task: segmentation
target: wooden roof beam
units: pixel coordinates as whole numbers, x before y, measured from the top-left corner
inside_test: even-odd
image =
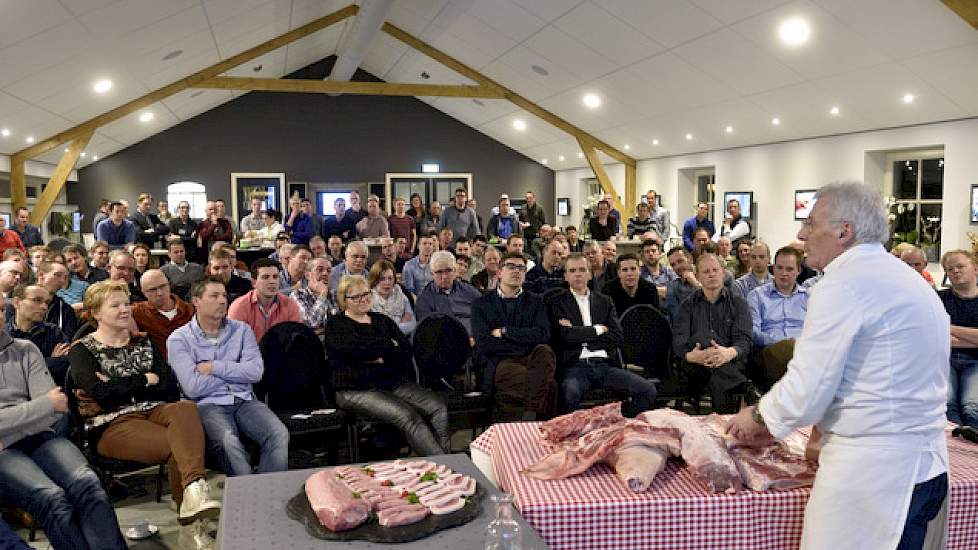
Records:
[[[978,3],[973,0],[942,0],[942,3],[978,31]]]
[[[59,162],[30,213],[30,223],[39,227],[47,216],[53,204],[64,188],[68,177],[75,166],[81,154],[89,142],[94,132],[90,132],[73,140]]]
[[[501,91],[484,86],[456,85],[410,84],[379,82],[340,81],[301,79],[248,78],[238,77],[216,77],[203,81],[193,87],[200,88],[259,91],[338,94],[354,94],[392,96],[432,96],[470,98],[506,99]]]

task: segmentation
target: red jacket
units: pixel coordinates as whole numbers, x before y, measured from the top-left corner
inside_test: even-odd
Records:
[[[15,231],[8,229],[3,229],[0,238],[0,257],[7,249],[16,247],[26,254],[26,250],[19,236]]]

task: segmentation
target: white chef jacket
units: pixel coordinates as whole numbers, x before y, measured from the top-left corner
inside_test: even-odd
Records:
[[[758,408],[770,432],[781,439],[799,427],[816,424],[825,435],[819,468],[806,512],[802,548],[845,549],[895,548],[903,529],[913,486],[948,470],[945,435],[950,343],[950,320],[936,294],[916,272],[907,268],[877,244],[860,244],[846,251],[827,265],[820,283],[811,290],[806,319],[785,376],[762,398]]]

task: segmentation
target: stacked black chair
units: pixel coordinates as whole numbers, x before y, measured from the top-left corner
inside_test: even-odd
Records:
[[[298,322],[284,322],[273,326],[263,337],[259,345],[264,365],[263,379],[255,386],[256,397],[265,402],[290,431],[290,462],[303,462],[302,456],[294,446],[295,438],[318,434],[333,438],[332,442],[326,441],[331,463],[337,461],[337,443],[344,441],[352,450],[350,428],[347,424],[346,414],[341,410],[335,410],[335,402],[331,379],[331,372],[321,340],[310,327]],[[334,408],[330,414],[312,413]]]
[[[450,431],[458,429],[471,429],[474,439],[477,429],[488,427],[492,422],[492,397],[485,393],[471,391],[473,387],[473,376],[470,370],[473,352],[469,342],[469,336],[463,325],[455,318],[442,314],[435,314],[425,318],[416,328],[413,340],[413,348],[415,363],[419,373],[421,384],[439,393],[445,401],[448,409]]]
[[[642,368],[644,376],[654,381],[658,390],[657,401],[662,402],[675,401],[678,409],[689,397],[686,393],[686,387],[673,364],[671,351],[672,345],[672,336],[671,325],[664,315],[652,305],[640,304],[631,307],[621,314],[620,318],[624,339],[621,349],[622,361],[624,365],[634,365]]]

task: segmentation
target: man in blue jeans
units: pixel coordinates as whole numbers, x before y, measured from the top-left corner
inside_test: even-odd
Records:
[[[186,396],[197,403],[209,453],[220,461],[228,476],[250,474],[254,471],[249,461],[249,454],[242,441],[242,436],[260,446],[260,458],[257,473],[284,471],[288,466],[289,431],[271,410],[254,396],[252,385],[262,379],[263,363],[254,333],[246,323],[226,318],[228,303],[223,280],[209,277],[195,283],[190,290],[196,313],[190,322],[174,331],[167,340],[168,360],[177,376]]]
[[[14,340],[2,326],[4,317],[4,299],[0,297],[0,504],[22,508],[38,521],[54,547],[60,549],[126,549],[114,510],[97,477],[77,447],[65,438],[57,436],[52,427],[60,421],[68,411],[67,397],[54,383],[36,346],[25,340]]]

